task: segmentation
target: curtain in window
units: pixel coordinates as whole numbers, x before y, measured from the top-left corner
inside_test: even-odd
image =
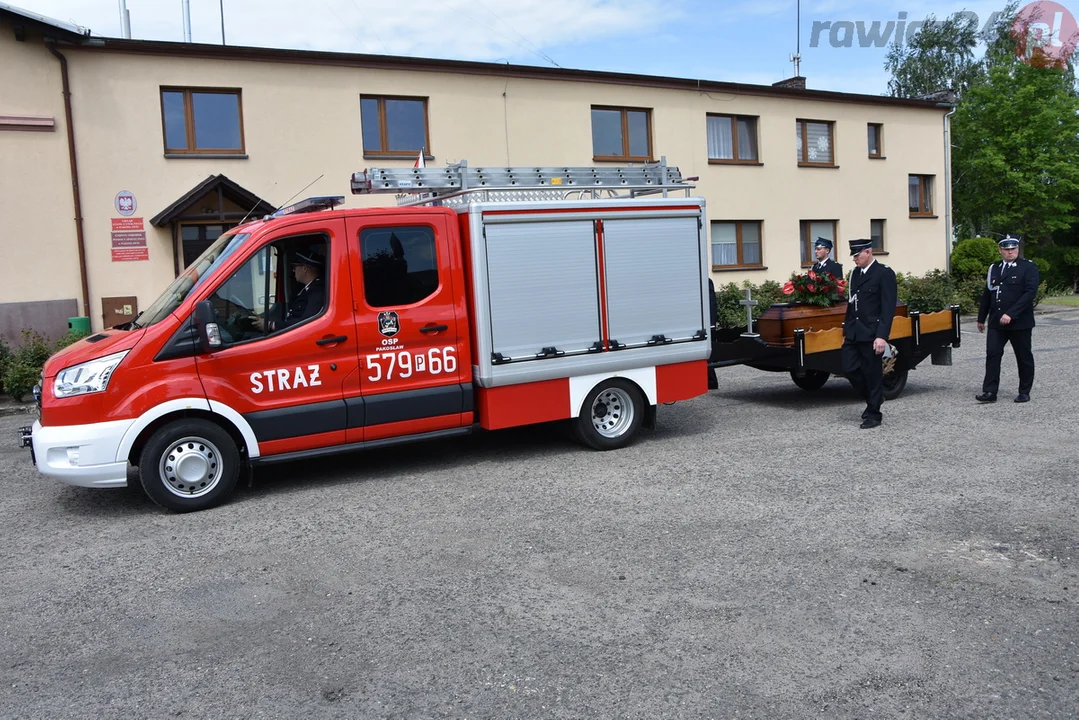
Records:
[[[808,145],[806,156],[807,162],[832,164],[831,132],[831,126],[826,123],[811,123],[806,123]]]
[[[734,265],[738,264],[737,251],[737,244],[736,223],[724,222],[712,222],[712,265]]]
[[[731,117],[707,117],[707,126],[708,155],[710,159],[734,159],[733,148],[733,140],[731,122]]]
[[[741,223],[742,237],[742,262],[746,265],[757,265],[761,263],[760,223],[756,222],[747,222]]]
[[[738,141],[739,159],[744,160],[757,160],[756,125],[756,118],[739,118],[737,123],[738,125]]]
[[[916,176],[910,176],[908,185],[909,197],[909,210],[913,213],[921,212],[921,198],[920,194],[921,184],[920,178]]]

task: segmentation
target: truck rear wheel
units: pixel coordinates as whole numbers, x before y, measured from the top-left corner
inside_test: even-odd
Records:
[[[572,421],[576,437],[582,443],[598,450],[608,450],[623,447],[633,440],[642,423],[645,412],[645,402],[638,388],[627,380],[611,379],[599,383],[587,396],[578,417]]]
[[[899,397],[904,389],[907,382],[908,371],[893,369],[892,372],[884,374],[882,378],[882,393],[885,400],[893,400]]]
[[[186,419],[170,423],[157,430],[143,449],[139,461],[139,477],[145,493],[156,503],[168,509],[179,512],[188,512],[210,508],[223,502],[234,490],[239,474],[240,457],[238,449],[231,436],[216,424],[201,419]]]

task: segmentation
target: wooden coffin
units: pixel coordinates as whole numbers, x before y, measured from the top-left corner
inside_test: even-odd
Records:
[[[800,328],[810,332],[842,327],[848,304],[844,301],[828,307],[797,304],[774,304],[761,315],[757,322],[757,330],[762,340],[770,345],[788,347],[793,345],[794,330]],[[907,308],[905,304],[897,304],[896,316],[907,316]]]

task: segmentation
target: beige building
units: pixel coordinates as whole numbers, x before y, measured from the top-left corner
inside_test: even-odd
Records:
[[[393,203],[392,196],[350,196],[349,175],[368,166],[411,167],[422,147],[429,167],[466,159],[470,166],[578,166],[639,163],[663,157],[695,181],[707,203],[713,279],[719,283],[784,279],[811,261],[811,239],[821,236],[836,240],[836,258],[850,269],[846,240],[872,236],[887,265],[910,274],[946,266],[949,243],[945,134],[949,106],[935,102],[806,90],[795,79],[780,87],[483,63],[98,38],[79,28],[0,4],[0,229],[5,260],[0,271],[0,329],[9,337],[28,325],[56,334],[72,315],[89,316],[95,329],[127,320],[126,312],[147,306],[174,276],[224,229],[302,196],[346,195],[346,205]]]

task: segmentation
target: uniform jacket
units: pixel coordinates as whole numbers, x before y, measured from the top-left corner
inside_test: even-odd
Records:
[[[999,320],[1003,314],[1010,315],[1011,323],[1004,327],[1005,330],[1023,330],[1035,327],[1034,308],[1034,300],[1040,281],[1040,277],[1036,264],[1024,258],[1018,258],[1014,266],[1002,275],[1003,261],[992,264],[987,273],[986,286],[983,290],[978,315],[978,323],[984,323],[988,317],[990,327],[1000,329]]]
[[[318,277],[296,295],[291,304],[284,320],[283,327],[291,326],[316,315],[322,310],[325,304],[325,287],[322,277]]]
[[[816,263],[810,268],[817,272],[823,272],[829,274],[836,279],[843,279],[843,265],[827,257],[823,263]]]
[[[844,334],[846,339],[856,342],[871,342],[876,338],[888,339],[895,312],[897,297],[897,288],[896,275],[892,269],[874,261],[866,273],[856,267],[852,272],[849,284],[849,299],[844,324]]]

